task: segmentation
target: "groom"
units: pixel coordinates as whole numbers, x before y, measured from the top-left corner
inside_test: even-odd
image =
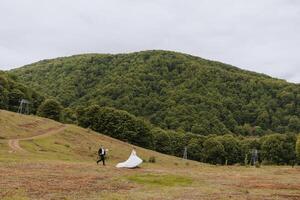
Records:
[[[106,153],[105,149],[101,146],[98,151],[99,160],[97,160],[97,166],[98,164],[98,163],[102,161],[103,165],[105,165],[105,157]]]

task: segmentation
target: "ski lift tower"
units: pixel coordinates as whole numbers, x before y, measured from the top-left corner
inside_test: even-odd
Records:
[[[258,150],[256,149],[252,149],[251,155],[252,153],[251,158],[251,159],[250,163],[254,165],[255,166],[258,160]]]
[[[20,102],[19,108],[18,109],[18,113],[23,114],[24,114],[28,115],[29,113],[29,108],[30,102],[28,100],[24,99],[23,98]]]
[[[187,160],[188,159],[187,156],[187,147],[184,147],[183,159]]]

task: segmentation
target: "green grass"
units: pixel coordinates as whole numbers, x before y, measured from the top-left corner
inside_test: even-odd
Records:
[[[136,183],[145,185],[158,186],[164,186],[168,187],[177,186],[188,186],[192,184],[193,182],[193,180],[191,178],[182,176],[174,175],[154,174],[137,174],[135,175],[129,176],[127,179]]]

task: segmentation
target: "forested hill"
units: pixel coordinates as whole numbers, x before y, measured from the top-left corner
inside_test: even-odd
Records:
[[[30,108],[29,112],[32,113],[36,113],[38,106],[40,105],[44,98],[40,94],[28,87],[22,84],[17,81],[15,76],[8,75],[6,72],[0,71],[0,109],[10,110],[15,112],[18,111],[21,99],[26,99],[30,101]]]
[[[232,133],[244,135],[261,135],[271,131],[280,133],[300,131],[300,86],[281,80],[272,78],[265,75],[242,70],[232,66],[184,54],[166,51],[146,51],[137,53],[110,55],[106,54],[87,54],[41,61],[9,72],[16,75],[20,81],[29,85],[41,93],[55,97],[66,107],[74,107],[95,104],[113,107],[127,111],[137,116],[145,117],[154,124],[166,129],[182,130],[204,135]]]

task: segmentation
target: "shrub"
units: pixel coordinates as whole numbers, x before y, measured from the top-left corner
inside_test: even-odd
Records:
[[[255,165],[256,168],[260,168],[260,166],[261,166],[259,162],[256,162]]]
[[[151,163],[156,163],[156,157],[154,156],[150,156],[148,162]]]

